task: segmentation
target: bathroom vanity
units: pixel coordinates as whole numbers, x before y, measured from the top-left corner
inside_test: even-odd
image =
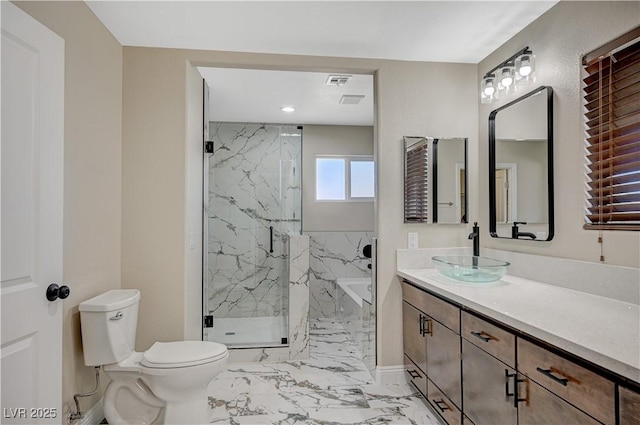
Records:
[[[628,425],[640,423],[640,305],[508,275],[498,282],[480,285],[467,284],[446,278],[433,269],[402,269],[400,265],[397,273],[402,280],[404,357],[407,378],[449,425],[468,424],[478,425],[501,424],[611,424]]]

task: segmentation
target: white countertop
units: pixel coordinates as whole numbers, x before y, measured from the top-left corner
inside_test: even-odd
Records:
[[[398,269],[397,274],[415,284],[546,342],[634,381],[640,383],[640,305],[629,303],[517,277],[506,275],[499,281],[486,284],[467,284],[444,277],[434,269]]]

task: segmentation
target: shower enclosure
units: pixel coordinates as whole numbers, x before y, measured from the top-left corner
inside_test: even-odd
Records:
[[[301,234],[301,161],[302,127],[285,125],[226,123],[210,122],[208,139],[213,141],[213,153],[205,153],[205,193],[209,194],[205,201],[203,278],[203,297],[205,317],[204,339],[223,343],[231,347],[276,347],[288,344],[288,263],[288,234]]]

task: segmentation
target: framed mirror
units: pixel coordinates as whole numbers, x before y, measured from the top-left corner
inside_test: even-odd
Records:
[[[404,136],[404,223],[423,223],[454,224],[467,223],[468,200],[467,189],[467,138],[441,138]]]
[[[491,112],[489,118],[489,175],[490,209],[490,233],[492,237],[534,241],[550,241],[554,235],[553,160],[553,91],[551,87],[543,86]]]

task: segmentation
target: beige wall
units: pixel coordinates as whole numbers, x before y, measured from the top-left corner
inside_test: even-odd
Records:
[[[640,21],[640,2],[571,2],[559,3],[482,61],[479,65],[477,80],[481,78],[484,73],[525,46],[529,46],[536,55],[537,82],[532,89],[541,85],[552,86],[554,91],[554,129],[555,219],[556,223],[554,239],[550,242],[528,242],[489,238],[487,233],[489,216],[488,189],[488,117],[490,111],[515,98],[504,99],[497,103],[489,105],[480,105],[480,158],[481,172],[479,176],[481,199],[480,205],[482,233],[482,245],[496,249],[597,262],[600,256],[600,245],[597,241],[598,232],[583,230],[584,189],[585,185],[584,168],[584,136],[581,100],[581,55],[594,49],[638,25]],[[603,248],[606,264],[640,267],[640,236],[639,232],[605,231]]]
[[[71,288],[71,296],[64,301],[63,337],[63,375],[62,401],[65,416],[73,405],[72,394],[92,390],[95,382],[93,368],[85,367],[82,355],[78,303],[103,292],[120,286],[121,192],[122,48],[83,2],[14,2],[21,8],[65,39],[64,224],[64,244],[63,265],[64,283]],[[86,411],[101,395],[97,395],[90,400],[83,399],[80,406]]]
[[[303,218],[302,223],[304,232],[315,231],[374,231],[374,211],[373,202],[315,202],[315,195],[316,174],[315,165],[315,155],[373,155],[374,146],[373,127],[359,126],[332,126],[304,125],[303,134],[303,151],[302,167],[303,173],[302,186]]]
[[[201,95],[193,84],[186,84],[189,66],[218,66],[376,74],[377,117],[376,152],[378,156],[378,201],[375,206],[378,233],[380,237],[379,284],[379,365],[402,365],[401,328],[401,295],[395,272],[395,249],[406,245],[406,231],[421,232],[423,246],[446,246],[466,244],[466,226],[405,226],[402,219],[402,135],[457,135],[469,137],[471,146],[477,145],[477,69],[475,65],[408,62],[238,53],[171,49],[124,47],[123,142],[123,212],[122,281],[124,287],[140,288],[142,296],[137,349],[145,349],[155,340],[183,339],[187,336],[185,315],[190,311],[200,311],[201,306],[188,303],[189,294],[199,290],[200,283],[184,276],[196,275],[196,263],[184,259],[188,230],[197,228],[192,208],[201,208],[201,201],[196,205],[186,205],[187,168],[186,125],[185,111],[189,102]]]

